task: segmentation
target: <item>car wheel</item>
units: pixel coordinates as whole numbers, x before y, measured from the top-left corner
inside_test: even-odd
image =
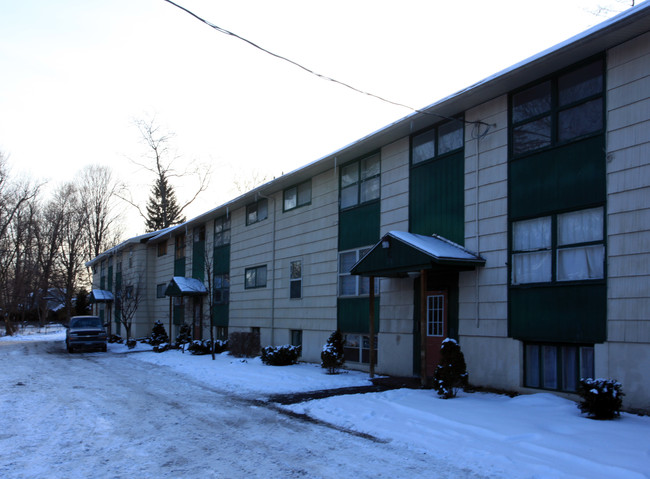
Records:
[[[74,351],[72,346],[70,345],[68,345],[67,348],[68,353],[72,354]]]
[[[101,349],[102,352],[107,352],[107,345],[103,345]]]

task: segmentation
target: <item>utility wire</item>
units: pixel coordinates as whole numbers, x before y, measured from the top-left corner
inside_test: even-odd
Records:
[[[196,19],[219,32],[236,38],[265,53],[279,59],[289,63],[319,78],[335,83],[359,93],[379,100],[383,102],[407,109],[420,114],[435,116],[447,120],[460,121],[467,124],[489,125],[479,121],[468,122],[462,118],[455,118],[428,112],[405,105],[357,88],[349,84],[319,73],[312,70],[288,58],[270,51],[243,37],[226,29],[222,28],[199,16],[188,9],[170,0],[163,0],[168,3],[184,11]]]

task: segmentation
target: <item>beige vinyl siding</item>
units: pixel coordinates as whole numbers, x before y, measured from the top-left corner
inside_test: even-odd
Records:
[[[502,96],[466,112],[466,121],[481,121],[491,126],[485,135],[485,126],[477,127],[467,124],[465,142],[465,247],[480,254],[486,261],[485,266],[476,270],[459,274],[459,339],[475,384],[489,384],[496,387],[513,388],[520,383],[520,344],[508,337],[508,288],[507,257],[508,237],[507,170],[508,154],[507,141],[508,135],[507,96]]]
[[[381,278],[380,283],[380,331],[378,335],[379,350],[377,370],[383,374],[410,375],[413,369],[413,279],[401,279]],[[410,163],[410,138],[406,137],[382,148],[381,153],[381,201],[380,232],[381,236],[392,230],[409,231],[409,185]]]
[[[650,409],[650,271],[650,32],[608,51],[607,84],[608,88],[607,117],[607,271],[608,275],[607,294],[608,342],[596,349],[605,359],[596,362],[596,374],[616,378],[624,384],[627,405],[635,408]]]

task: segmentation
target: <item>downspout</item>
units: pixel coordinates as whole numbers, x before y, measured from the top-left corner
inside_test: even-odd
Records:
[[[477,147],[476,170],[476,188],[475,211],[475,219],[476,225],[475,229],[476,251],[477,255],[480,255],[480,240],[479,201],[480,183],[479,179],[480,163],[480,153],[481,141],[480,123],[477,127]],[[476,324],[476,328],[479,328],[480,322],[479,282],[479,268],[475,266],[475,304]]]

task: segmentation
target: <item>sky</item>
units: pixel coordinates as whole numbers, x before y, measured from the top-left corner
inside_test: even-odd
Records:
[[[87,164],[108,165],[129,188],[135,201],[144,206],[153,178],[139,166],[147,152],[134,121],[154,119],[161,131],[173,133],[170,143],[178,170],[191,163],[212,170],[211,187],[186,211],[188,219],[242,194],[241,189],[259,180],[277,177],[333,152],[411,113],[407,110],[318,77],[205,25],[165,0],[20,0],[0,0],[0,151],[8,156],[13,173],[44,181],[51,187],[71,179]],[[326,2],[295,0],[240,0],[233,2],[178,0],[179,4],[212,23],[318,73],[397,103],[422,108],[573,36],[629,7],[631,1],[617,0],[478,1],[384,0],[330,0]],[[125,205],[128,237],[144,231],[144,222]],[[192,195],[193,181],[176,183],[180,202]]]

